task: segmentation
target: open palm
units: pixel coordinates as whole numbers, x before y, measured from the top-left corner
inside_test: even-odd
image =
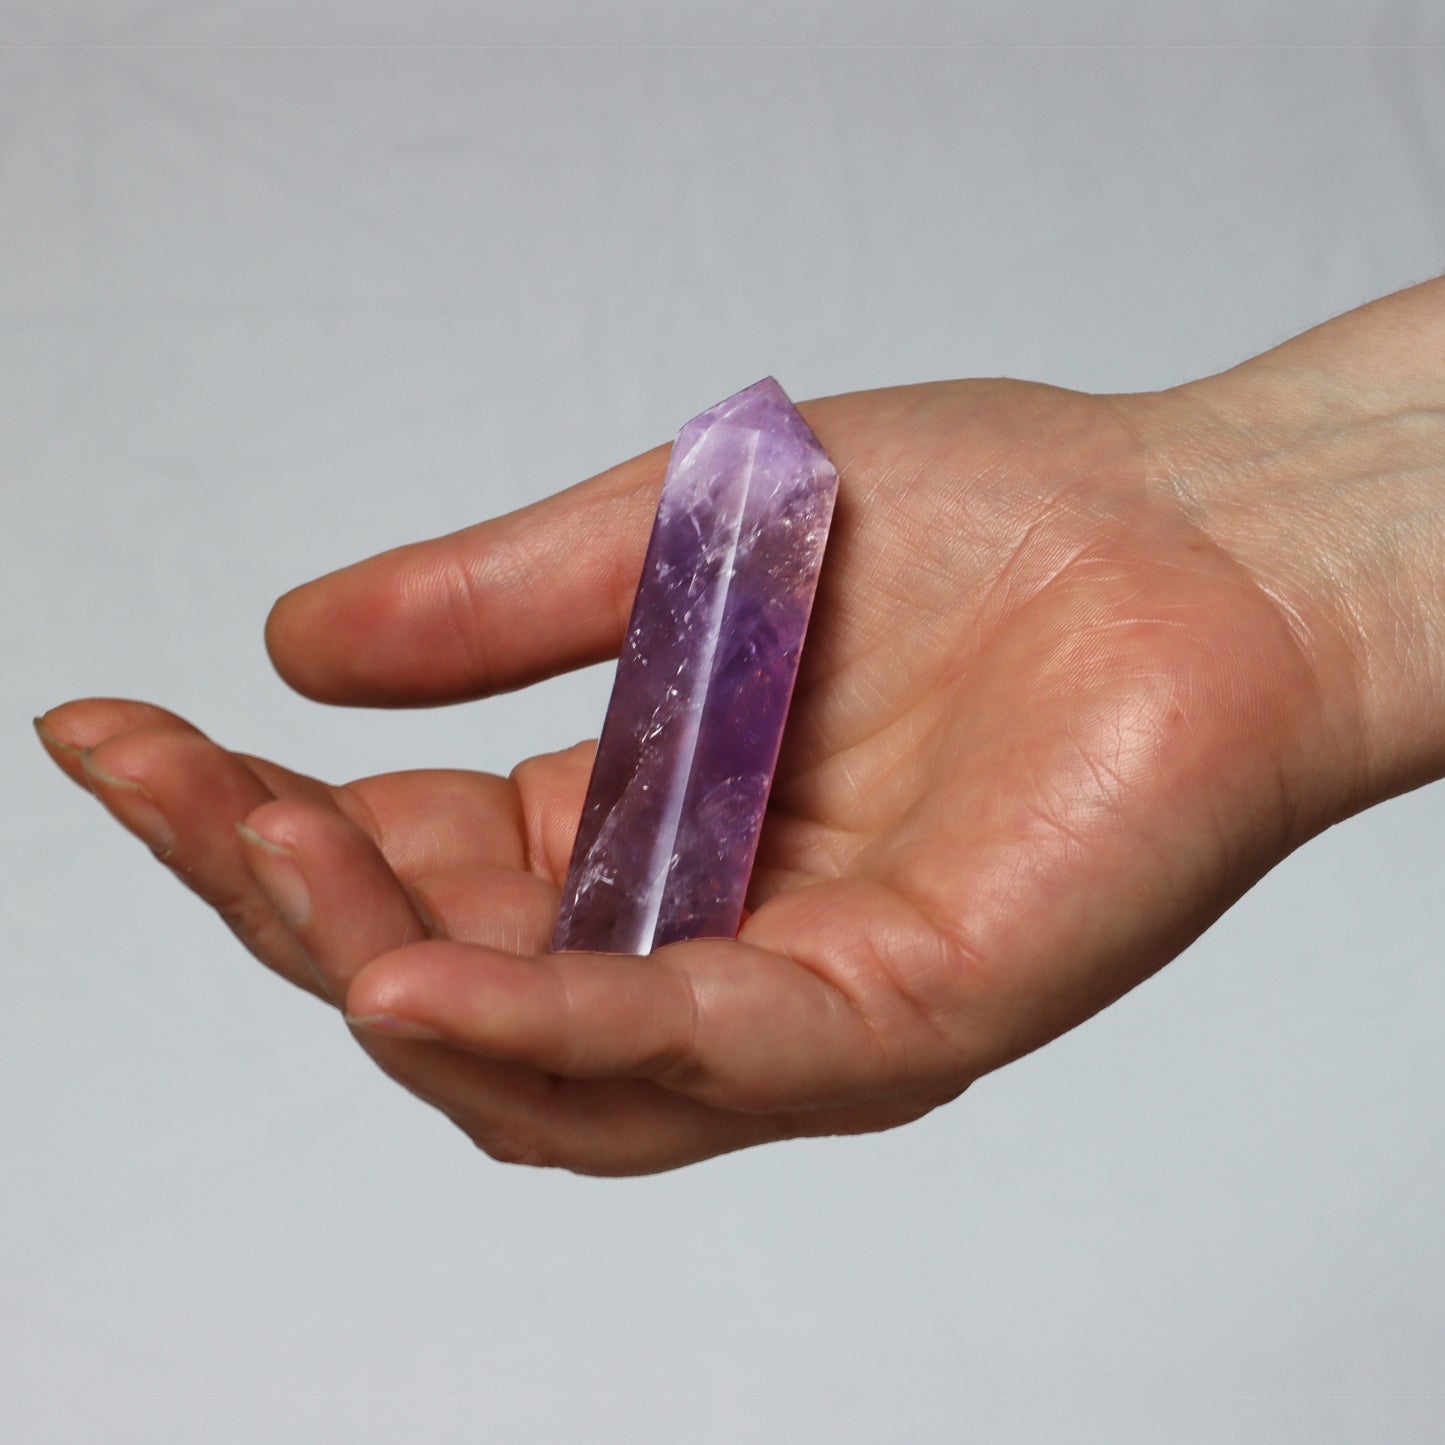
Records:
[[[217,747],[187,723],[144,703],[90,699],[51,710],[40,730],[56,761],[162,855],[271,969],[347,1010],[357,1037],[391,1076],[448,1115],[495,1157],[603,1173],[647,1172],[778,1137],[873,1130],[921,1116],[983,1074],[1074,1026],[1166,962],[1272,864],[1340,811],[1308,782],[1324,765],[1348,771],[1338,718],[1348,665],[1209,532],[1157,438],[1160,398],[1095,397],[1017,382],[958,382],[833,397],[801,408],[843,476],[834,530],[739,940],[679,943],[642,958],[545,952],[589,772],[591,744],[522,762],[510,777],[438,771],[392,774],[334,787]],[[520,513],[363,562],[292,593],[273,612],[267,639],[283,676],[326,702],[395,705],[477,697],[617,653],[666,461],[662,448]]]

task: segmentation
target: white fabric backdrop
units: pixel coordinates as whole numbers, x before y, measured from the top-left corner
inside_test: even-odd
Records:
[[[376,1072],[329,1013],[271,978],[40,754],[27,717],[69,696],[116,692],[164,701],[230,743],[336,777],[427,763],[495,768],[594,731],[606,700],[607,668],[483,704],[415,714],[334,713],[290,696],[266,665],[259,624],[279,591],[348,559],[513,507],[665,439],[699,408],[770,371],[797,397],[931,377],[1005,373],[1098,390],[1156,387],[1229,364],[1339,310],[1439,271],[1445,258],[1445,15],[1432,3],[1096,3],[467,4],[459,0],[0,0],[0,629],[4,650],[0,863],[6,1024],[0,1062],[0,1387],[8,1440],[1205,1441],[1440,1439],[1445,1105],[1440,1075],[1443,791],[1429,788],[1338,828],[1288,861],[1176,964],[1101,1017],[917,1125],[883,1137],[779,1145],[648,1180],[600,1182],[497,1166]]]

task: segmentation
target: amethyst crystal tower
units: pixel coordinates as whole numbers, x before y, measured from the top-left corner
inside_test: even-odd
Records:
[[[642,954],[669,942],[701,937],[736,937],[836,494],[837,471],[778,383],[768,377],[686,423],[674,445],[601,737],[551,944],[552,949]]]

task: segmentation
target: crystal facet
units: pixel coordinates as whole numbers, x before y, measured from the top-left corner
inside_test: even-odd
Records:
[[[551,945],[553,949],[640,954],[682,938],[736,937],[836,495],[837,471],[778,383],[769,377],[705,411],[684,426],[673,448],[601,736]]]

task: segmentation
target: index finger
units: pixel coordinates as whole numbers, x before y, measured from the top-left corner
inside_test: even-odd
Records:
[[[387,706],[448,703],[511,689],[618,654],[626,627],[669,451],[662,446],[528,507],[442,537],[389,550],[305,584],[280,598],[267,621],[266,640],[273,662],[286,681],[308,697],[336,704]]]

